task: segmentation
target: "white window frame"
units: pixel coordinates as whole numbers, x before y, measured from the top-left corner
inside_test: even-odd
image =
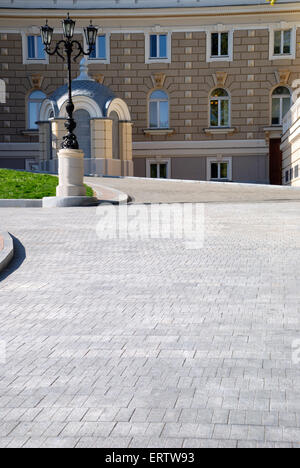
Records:
[[[147,159],[146,162],[146,176],[147,178],[151,178],[151,165],[154,164],[166,164],[167,166],[167,179],[170,179],[171,177],[171,159]],[[156,178],[159,179],[159,178],[160,177]]]
[[[223,129],[230,128],[231,126],[231,96],[227,90],[227,89],[220,87],[219,88],[215,88],[210,94],[209,99],[209,128],[212,129]],[[229,102],[229,114],[228,125],[220,125],[221,117],[221,101],[225,100]],[[212,126],[211,121],[211,101],[213,100],[217,100],[218,102],[218,126]],[[227,97],[223,96],[213,98],[212,94],[218,89],[222,89],[227,92],[228,96]]]
[[[270,43],[269,58],[270,61],[277,60],[295,60],[296,56],[296,35],[297,27],[295,26],[287,26],[283,28],[281,27],[277,27],[273,26],[275,27],[270,27],[269,32],[270,36],[269,45]],[[289,30],[291,30],[291,50],[290,54],[274,54],[275,38],[275,32],[279,31],[283,32]],[[283,38],[283,33],[282,36]]]
[[[274,127],[280,127],[283,125],[283,121],[285,116],[283,116],[283,99],[287,99],[287,95],[273,95],[274,91],[276,91],[277,88],[282,87],[283,87],[289,90],[290,94],[290,108],[292,105],[292,95],[291,91],[289,87],[285,85],[280,85],[273,89],[273,90],[271,94],[271,126]],[[273,124],[272,119],[273,121],[273,100],[274,100],[276,99],[280,100],[280,123],[278,124]]]
[[[151,32],[145,33],[145,62],[146,64],[157,63],[171,63],[172,55],[171,49],[172,37],[171,32],[166,31],[162,31],[156,32],[157,31],[153,31]],[[151,58],[150,55],[150,36],[152,36],[153,35],[158,35],[156,36],[165,35],[167,36],[167,57],[165,58],[155,57],[157,58]]]
[[[154,129],[160,130],[169,129],[170,127],[170,99],[168,94],[165,90],[158,88],[160,89],[156,89],[152,90],[149,96],[148,101],[148,128],[151,129],[156,130]],[[155,101],[158,105],[157,106],[157,120],[159,125],[160,123],[160,103],[163,102],[168,102],[168,127],[161,127],[160,125],[156,127],[151,127],[150,124],[150,103]],[[151,99],[152,94],[156,91],[161,91],[165,93],[167,97],[167,99]]]
[[[206,39],[207,47],[207,59],[206,57],[207,62],[218,62],[222,61],[229,62],[233,61],[233,30],[211,30],[211,29],[207,31],[207,41]],[[211,55],[212,49],[212,34],[214,34],[215,33],[221,34],[224,33],[228,33],[228,56],[213,56]]]
[[[104,32],[99,32],[98,36],[97,35],[96,49],[96,53],[97,55],[98,41],[98,37],[100,36],[105,36],[106,55],[106,59],[96,58],[90,58],[88,55],[88,62],[91,64],[110,64],[110,42],[111,34],[108,32],[102,31]],[[89,49],[88,48],[86,41],[85,35],[83,35],[84,41],[85,50]]]
[[[28,37],[31,36],[40,36],[40,33],[38,33],[34,31],[35,32],[22,32],[22,46],[23,60],[23,64],[37,64],[48,65],[49,63],[49,56],[45,51],[45,58],[43,59],[33,59],[28,57]]]
[[[40,103],[42,107],[42,105],[43,103],[47,97],[44,91],[40,89],[32,89],[27,98],[27,121],[26,125],[28,130],[37,131],[38,131],[38,127],[36,128],[31,128],[30,125],[30,103]],[[39,91],[45,95],[45,97],[43,100],[42,98],[36,99],[33,98],[33,99],[30,98],[31,96],[35,91]],[[37,117],[37,121],[38,121],[40,117],[38,115]],[[40,106],[40,110],[41,112],[41,108]]]
[[[220,181],[220,182],[224,181],[224,182],[228,181],[232,181],[232,157],[224,157],[220,159],[213,157],[209,157],[211,158],[207,158],[207,180],[210,181]],[[228,178],[224,179],[219,178],[217,179],[212,179],[211,174],[211,163],[215,163],[219,165],[219,173],[220,171],[220,166],[223,162],[228,164]]]

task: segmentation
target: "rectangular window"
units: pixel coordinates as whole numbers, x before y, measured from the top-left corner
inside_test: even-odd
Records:
[[[295,167],[295,178],[296,180],[299,176],[299,167],[297,164]]]
[[[170,159],[160,160],[161,161],[147,159],[147,169],[146,176],[149,178],[153,178],[166,179],[170,178],[171,170],[171,161]]]
[[[27,58],[33,60],[45,60],[45,55],[44,46],[42,42],[41,36],[28,36],[27,39]]]
[[[97,37],[97,40],[94,48],[91,54],[90,55],[90,59],[106,60],[107,58],[106,40],[106,35],[101,35]]]
[[[214,57],[228,57],[229,55],[229,35],[228,31],[223,33],[212,33],[211,40],[211,56]]]
[[[150,100],[149,105],[149,124],[150,128],[169,128],[169,100],[156,99],[158,100]],[[154,95],[155,93],[151,94]],[[166,93],[161,93],[164,94]]]
[[[292,30],[283,30],[279,31],[275,31],[274,34],[274,55],[289,55],[291,54],[292,44],[291,45],[292,37]]]
[[[211,165],[211,180],[228,180],[229,178],[229,163],[227,162],[212,162]]]
[[[150,177],[152,178],[156,178],[167,179],[168,177],[168,164],[166,163],[151,163],[150,166]]]
[[[285,174],[285,182],[288,183],[289,181],[289,171],[286,171]]]
[[[161,58],[166,59],[167,57],[167,36],[166,34],[158,35],[154,34],[156,35],[150,35],[150,58],[155,58],[153,59]]]

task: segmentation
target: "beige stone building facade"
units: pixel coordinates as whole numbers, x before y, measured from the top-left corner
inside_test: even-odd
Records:
[[[51,113],[40,116],[43,102],[65,84],[66,67],[60,58],[43,56],[39,41],[39,27],[45,23],[46,17],[55,29],[55,40],[61,39],[61,20],[69,9],[76,22],[76,38],[83,43],[83,29],[91,17],[100,30],[95,52],[88,62],[88,74],[97,83],[110,89],[116,98],[127,104],[133,126],[133,161],[132,174],[139,177],[164,177],[180,179],[213,180],[258,183],[295,183],[296,170],[289,173],[288,181],[280,149],[283,119],[292,104],[293,82],[300,77],[300,2],[280,0],[272,7],[264,0],[238,2],[234,0],[146,1],[121,0],[117,2],[80,0],[76,2],[45,0],[42,9],[37,9],[39,2],[32,0],[0,1],[0,161],[0,167],[33,168],[40,162],[40,146],[46,147],[49,140],[49,160],[56,160],[45,128],[40,144],[36,121],[54,119]],[[94,144],[101,139],[90,111],[90,120],[87,129],[93,150],[87,156],[92,159],[101,159]],[[86,172],[105,174],[103,167],[87,164]],[[78,127],[83,121],[83,111],[89,112],[87,107],[78,105]],[[112,169],[113,176],[131,174],[129,169]],[[122,120],[119,115],[118,146],[122,138]],[[80,73],[78,63],[73,70],[74,80]],[[111,166],[116,167],[111,149]],[[113,115],[107,117],[113,126]]]
[[[295,103],[285,117],[283,123],[283,134],[281,147],[283,158],[283,185],[297,186],[300,187],[300,179],[299,175],[300,161],[300,98],[298,98]]]

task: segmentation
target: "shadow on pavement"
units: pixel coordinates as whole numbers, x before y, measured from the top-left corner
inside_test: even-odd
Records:
[[[21,242],[15,237],[11,234],[10,234],[13,240],[14,246],[14,256],[12,260],[5,270],[3,270],[0,274],[0,282],[4,280],[9,276],[15,272],[22,264],[26,258],[26,252],[25,248]]]

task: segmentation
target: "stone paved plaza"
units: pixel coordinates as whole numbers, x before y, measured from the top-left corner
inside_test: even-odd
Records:
[[[203,248],[190,250],[182,240],[163,239],[139,240],[98,239],[95,228],[101,218],[99,208],[39,209],[0,209],[0,225],[16,237],[17,255],[9,269],[0,276],[0,339],[6,352],[0,364],[0,447],[15,447],[292,447],[300,447],[300,363],[292,359],[293,343],[300,338],[299,310],[300,234],[300,202],[205,204],[205,236]]]

